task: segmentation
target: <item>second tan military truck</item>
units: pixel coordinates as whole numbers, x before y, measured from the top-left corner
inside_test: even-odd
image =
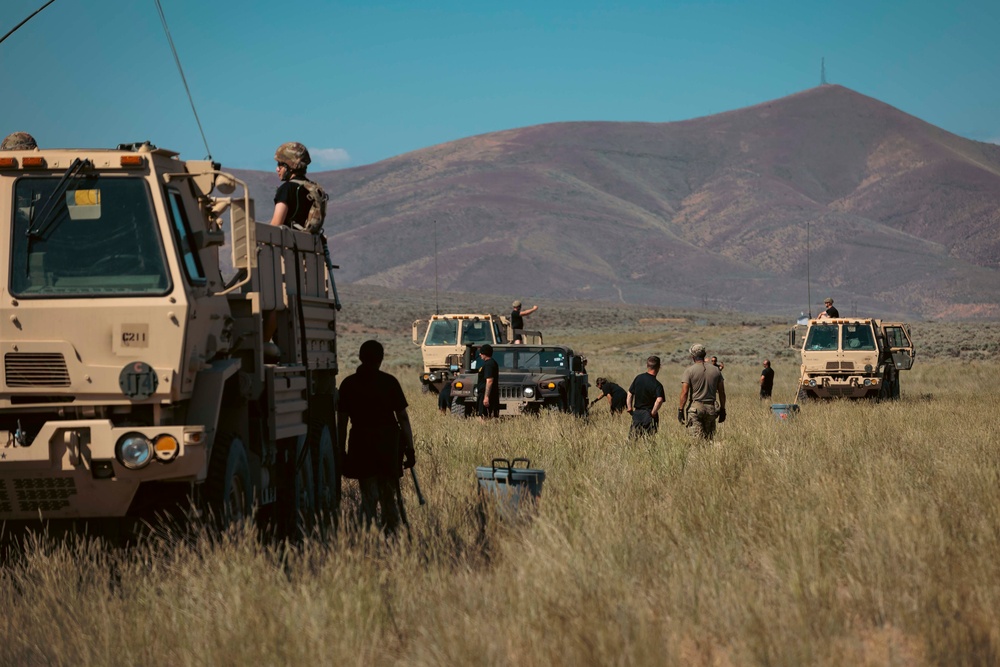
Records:
[[[334,513],[338,496],[335,414],[337,362],[336,311],[320,236],[255,222],[247,186],[209,161],[181,161],[176,153],[145,143],[108,149],[53,149],[4,152],[0,157],[0,207],[4,242],[0,260],[0,349],[4,368],[0,380],[0,521],[138,517],[190,498],[224,524],[252,516],[257,508],[291,534],[319,512]],[[234,278],[223,281],[219,256],[225,242],[223,214],[228,209]],[[263,319],[273,312],[279,323],[273,344],[263,339]]]
[[[900,372],[911,369],[915,353],[907,324],[900,322],[890,322],[867,318],[810,319],[801,344],[801,371],[799,385],[799,398],[896,399],[900,397]]]

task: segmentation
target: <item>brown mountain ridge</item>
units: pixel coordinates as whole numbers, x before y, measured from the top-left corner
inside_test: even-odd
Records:
[[[830,294],[851,313],[934,318],[1000,317],[1000,146],[966,140],[842,86],[824,85],[771,102],[703,118],[671,123],[597,122],[556,123],[485,134],[435,146],[362,167],[311,174],[331,195],[326,226],[340,282],[434,290],[436,272],[440,291],[518,294],[532,303],[546,298],[604,300],[663,305],[796,314]],[[238,171],[258,199],[258,218],[268,217],[276,178],[272,173]]]

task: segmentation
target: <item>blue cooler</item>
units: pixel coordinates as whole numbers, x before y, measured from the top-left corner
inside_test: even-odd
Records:
[[[771,410],[777,420],[784,422],[788,421],[798,414],[799,410],[799,406],[796,404],[771,404]]]
[[[516,458],[512,460],[501,458],[494,458],[491,466],[482,466],[475,468],[480,498],[492,497],[496,502],[501,513],[507,515],[517,512],[522,503],[535,504],[540,496],[545,476],[544,470],[530,468],[530,461],[526,458]],[[519,463],[523,463],[525,467],[514,467]]]

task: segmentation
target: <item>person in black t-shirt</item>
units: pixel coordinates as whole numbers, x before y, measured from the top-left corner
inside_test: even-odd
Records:
[[[274,197],[275,209],[270,224],[277,226],[289,226],[298,225],[303,226],[312,205],[308,191],[301,184],[292,182],[292,180],[306,180],[306,172],[311,160],[308,150],[303,144],[296,142],[287,142],[276,150],[275,157],[277,173],[282,182],[278,188]]]
[[[361,364],[355,373],[345,378],[340,387],[338,409],[338,443],[346,477],[358,479],[361,495],[359,518],[363,518],[367,526],[374,522],[388,534],[392,534],[406,517],[400,510],[400,493],[399,480],[405,468],[411,468],[415,463],[412,429],[406,410],[407,403],[397,378],[379,370],[384,354],[384,347],[374,339],[362,344],[359,353]],[[348,440],[348,422],[350,422],[350,447],[344,451]]]
[[[770,398],[772,394],[774,376],[774,372],[770,365],[770,361],[766,359],[763,362],[763,367],[759,381],[760,387],[760,399]]]
[[[824,300],[825,310],[819,315],[817,319],[831,318],[831,319],[840,317],[838,309],[833,306],[833,299],[828,297]]]
[[[477,372],[477,413],[484,419],[499,416],[500,393],[499,372],[499,365],[493,358],[493,347],[487,342],[479,348],[479,355],[482,362]]]
[[[660,370],[661,363],[659,356],[650,356],[647,360],[647,371],[637,376],[628,389],[626,402],[627,410],[632,416],[632,423],[629,435],[630,439],[640,436],[654,435],[658,428],[658,412],[665,399],[665,393],[662,385],[656,378]]]
[[[625,410],[627,399],[627,392],[620,386],[600,376],[596,381],[597,388],[601,391],[601,395],[595,398],[591,403],[592,406],[602,399],[608,397],[611,414],[620,414]]]
[[[521,311],[522,302],[519,300],[515,300],[512,305],[513,309],[510,316],[510,322],[512,333],[514,343],[523,342],[523,337],[521,332],[524,328],[524,317],[536,312],[539,309],[537,305],[525,310]]]

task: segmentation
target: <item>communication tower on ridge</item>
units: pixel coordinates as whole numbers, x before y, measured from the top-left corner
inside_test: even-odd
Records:
[[[826,75],[825,68],[825,57],[821,59],[821,78],[820,85],[827,85]]]

